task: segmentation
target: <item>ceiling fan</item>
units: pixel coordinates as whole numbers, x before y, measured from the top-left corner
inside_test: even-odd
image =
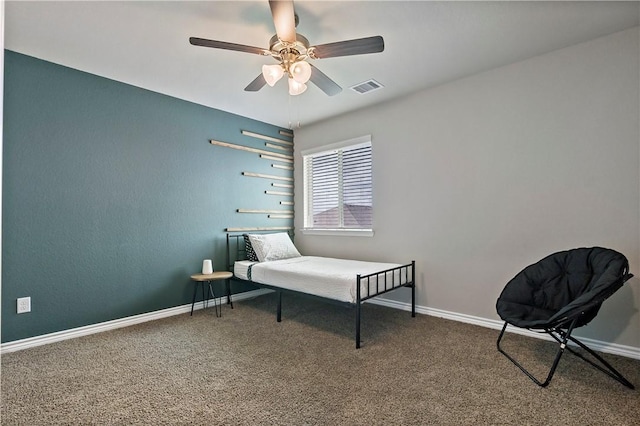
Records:
[[[265,84],[272,86],[281,78],[286,75],[288,79],[290,95],[299,95],[307,89],[306,83],[310,81],[328,95],[332,96],[341,92],[341,87],[307,60],[383,52],[384,48],[384,39],[380,36],[376,36],[311,46],[307,38],[296,32],[298,17],[294,10],[293,1],[270,0],[269,3],[275,27],[276,33],[270,40],[268,49],[221,41],[192,37],[189,40],[192,45],[237,51],[265,56],[271,56],[280,63],[272,65],[263,65],[261,73],[243,90],[252,92],[260,90]]]

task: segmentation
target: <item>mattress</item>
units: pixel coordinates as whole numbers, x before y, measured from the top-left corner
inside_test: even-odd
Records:
[[[246,261],[236,261],[234,264],[234,275],[238,278],[244,280],[251,280],[251,273],[250,275],[252,265],[256,264],[258,262],[245,260]]]
[[[287,259],[264,262],[251,262],[245,261],[235,262],[234,271],[238,278],[249,279],[254,282],[305,293],[349,303],[356,303],[357,299],[356,283],[358,274],[366,275],[403,266],[399,264],[360,261],[310,256],[303,256]],[[380,276],[380,284],[375,276],[361,281],[361,297],[365,298],[385,289],[385,282],[388,289],[407,283],[407,277],[410,281],[412,277],[397,270],[392,272],[388,272]]]

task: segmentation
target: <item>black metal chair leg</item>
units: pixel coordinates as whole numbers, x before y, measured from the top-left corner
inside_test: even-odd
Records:
[[[571,353],[620,383],[630,389],[635,389],[634,385],[605,360],[594,351],[583,343],[570,335],[576,322],[575,320],[566,331],[560,329],[554,330],[545,330],[548,334],[558,342],[560,346],[551,369],[545,381],[541,382],[530,373],[500,347],[500,343],[507,326],[506,321],[499,336],[497,343],[498,350],[512,362],[532,380],[540,386],[545,387],[548,385],[552,378],[565,348]],[[582,348],[603,365],[598,365],[578,352],[574,351],[571,347],[567,346],[569,340]]]
[[[573,350],[569,347],[566,348],[573,354],[591,365],[595,368],[632,390],[636,387],[629,381],[609,363],[590,348],[577,339],[571,336],[567,336],[567,338],[579,346],[600,362],[602,366],[595,363],[581,354]]]
[[[497,341],[497,347],[498,351],[506,357],[515,365],[536,384],[542,387],[546,387],[550,382],[553,376],[566,346],[566,338],[564,339],[564,343],[561,342],[558,352],[557,352],[552,366],[547,376],[546,380],[543,383],[539,380],[528,371],[517,361],[503,350],[500,346],[500,343],[506,329],[508,323],[505,322]],[[573,328],[573,324],[570,327],[571,330]]]

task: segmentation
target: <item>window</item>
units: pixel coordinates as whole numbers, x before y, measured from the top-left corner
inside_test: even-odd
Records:
[[[305,231],[335,232],[344,233],[348,231],[371,236],[372,226],[372,148],[370,135],[363,137],[303,152],[304,194],[304,203]]]

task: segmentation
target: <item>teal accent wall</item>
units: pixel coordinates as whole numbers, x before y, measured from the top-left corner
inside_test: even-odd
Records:
[[[225,228],[252,226],[293,226],[293,220],[268,219],[264,216],[235,213],[237,208],[280,209],[279,198],[264,195],[271,182],[241,176],[243,171],[288,175],[293,174],[271,168],[271,164],[254,154],[209,144],[210,138],[264,149],[264,142],[241,135],[241,129],[281,138],[278,127],[64,67],[5,50],[3,201],[2,342],[7,342],[190,303],[193,288],[188,275],[199,272],[203,259],[212,258],[215,270],[225,269]],[[32,313],[16,314],[16,298],[31,296]],[[217,294],[222,292],[222,283],[218,283]]]

